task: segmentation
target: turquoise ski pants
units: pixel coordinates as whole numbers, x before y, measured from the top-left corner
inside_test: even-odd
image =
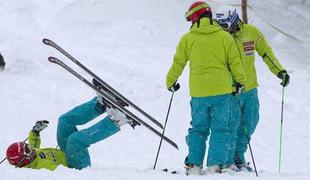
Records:
[[[102,114],[102,112],[96,110],[97,106],[96,98],[93,99],[85,103],[78,106],[66,113],[60,116],[58,123],[57,132],[57,138],[58,144],[61,150],[65,152],[67,160],[68,167],[73,168],[79,169],[79,170],[91,165],[90,157],[89,155],[88,148],[90,145],[103,140],[119,131],[119,127],[115,125],[113,121],[107,117],[101,120],[97,123],[90,127],[82,130],[78,130],[76,126],[85,124],[90,121]]]
[[[189,150],[188,155],[185,160],[185,163],[191,164],[203,167],[203,162],[206,150],[206,142],[210,133],[211,133],[209,142],[209,146],[207,162],[207,166],[220,165],[226,165],[229,161],[233,161],[233,156],[230,157],[229,154],[230,149],[234,149],[235,143],[237,136],[237,131],[239,124],[239,119],[234,118],[233,113],[239,114],[238,109],[231,107],[236,105],[236,100],[231,94],[222,95],[207,97],[192,97],[191,102],[191,113],[192,117],[191,126],[188,131],[188,135],[186,136],[186,140]]]
[[[245,159],[244,155],[247,149],[248,141],[250,141],[250,137],[254,132],[259,120],[259,101],[258,97],[257,88],[256,88],[249,91],[242,93],[239,97],[239,102],[240,106],[237,108],[240,108],[241,112],[240,126],[239,127],[238,132],[237,145],[236,143],[235,155],[234,159],[236,164],[240,164],[245,163]]]

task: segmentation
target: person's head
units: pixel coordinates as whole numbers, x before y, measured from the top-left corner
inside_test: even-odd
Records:
[[[212,13],[211,8],[208,3],[201,1],[197,1],[191,5],[189,9],[185,14],[186,19],[187,21],[191,21],[192,23],[193,24],[200,20],[203,17],[207,17],[211,19],[212,17]]]
[[[17,167],[23,167],[25,166],[34,160],[36,156],[36,154],[35,150],[30,147],[29,144],[28,144],[24,142],[18,142],[11,144],[7,149],[6,153],[6,157],[9,163]]]
[[[231,33],[235,33],[237,31],[239,19],[239,14],[236,8],[229,6],[224,6],[220,8],[216,11],[215,19],[222,27],[225,31],[227,31]]]

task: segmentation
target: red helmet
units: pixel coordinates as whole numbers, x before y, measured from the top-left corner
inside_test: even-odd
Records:
[[[6,157],[9,163],[16,166],[17,167],[22,167],[30,163],[35,158],[36,154],[35,150],[31,149],[29,146],[29,144],[22,142],[16,142],[18,143],[14,143],[9,146],[6,153]]]
[[[208,3],[201,1],[199,1],[194,3],[190,6],[189,10],[185,13],[185,16],[187,21],[192,21],[190,22],[194,23],[199,20],[200,16],[205,13],[208,12],[211,14],[212,14],[211,8]]]

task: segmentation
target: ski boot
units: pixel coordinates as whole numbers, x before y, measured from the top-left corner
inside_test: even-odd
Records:
[[[237,168],[238,166],[239,171],[244,172],[253,172],[253,170],[250,166],[250,162],[246,162],[248,163],[236,164]]]
[[[221,173],[221,169],[219,165],[214,165],[212,166],[208,166],[207,170],[206,171],[207,174],[212,174]]]
[[[185,164],[184,169],[185,167],[185,173],[187,176],[192,175],[202,175],[202,168],[201,166],[197,166],[192,164]]]
[[[226,173],[231,174],[232,173],[239,172],[240,171],[238,167],[234,164],[229,164],[231,165],[227,165],[220,167],[221,171],[220,169],[221,173]]]

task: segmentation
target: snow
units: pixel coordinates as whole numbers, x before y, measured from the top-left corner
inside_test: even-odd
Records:
[[[116,89],[144,110],[163,123],[171,94],[165,88],[165,76],[171,64],[175,49],[180,37],[187,31],[190,25],[184,20],[184,13],[193,1],[169,0],[130,0],[117,1],[107,0],[47,0],[43,1],[35,0],[24,1],[20,0],[0,1],[1,10],[0,15],[0,50],[7,63],[6,70],[0,73],[0,86],[1,90],[0,103],[1,134],[0,139],[0,158],[4,157],[7,146],[13,142],[24,140],[36,120],[47,119],[52,123],[42,134],[42,147],[57,147],[56,134],[57,118],[63,113],[94,96],[94,92],[61,68],[48,62],[47,56],[56,56],[78,70],[68,59],[41,43],[42,38],[48,37],[59,44]],[[310,141],[309,130],[310,124],[308,118],[310,114],[309,100],[310,74],[310,38],[308,29],[310,28],[310,11],[309,1],[268,0],[264,1],[249,1],[255,11],[249,10],[250,23],[256,25],[266,36],[279,60],[291,75],[291,83],[285,90],[285,98],[283,140],[282,169],[281,173],[277,172],[278,162],[281,96],[280,80],[273,75],[258,56],[256,65],[260,84],[259,90],[260,104],[260,121],[251,143],[261,179],[283,180],[309,179],[310,157],[309,147]],[[77,180],[89,178],[124,179],[188,179],[183,173],[183,162],[188,150],[184,138],[189,127],[190,115],[188,84],[188,69],[186,69],[180,79],[181,88],[175,95],[165,135],[176,141],[180,150],[176,151],[166,143],[163,143],[156,171],[152,170],[159,141],[157,137],[143,127],[137,127],[134,131],[129,127],[124,127],[121,132],[106,140],[90,147],[92,167],[80,171],[59,167],[54,173],[46,170],[16,169],[5,162],[1,164],[0,172],[2,180],[15,178],[46,179],[73,179]],[[222,180],[231,179],[255,179],[255,174],[239,173],[234,175],[224,174],[189,178],[200,179],[209,178]],[[236,0],[232,1],[209,1],[214,10],[225,4],[241,2]],[[295,37],[300,41],[293,40],[270,27],[268,23]],[[182,174],[172,175],[160,171],[164,168],[178,170]],[[251,160],[248,153],[246,159]],[[80,128],[88,127],[91,123]]]

